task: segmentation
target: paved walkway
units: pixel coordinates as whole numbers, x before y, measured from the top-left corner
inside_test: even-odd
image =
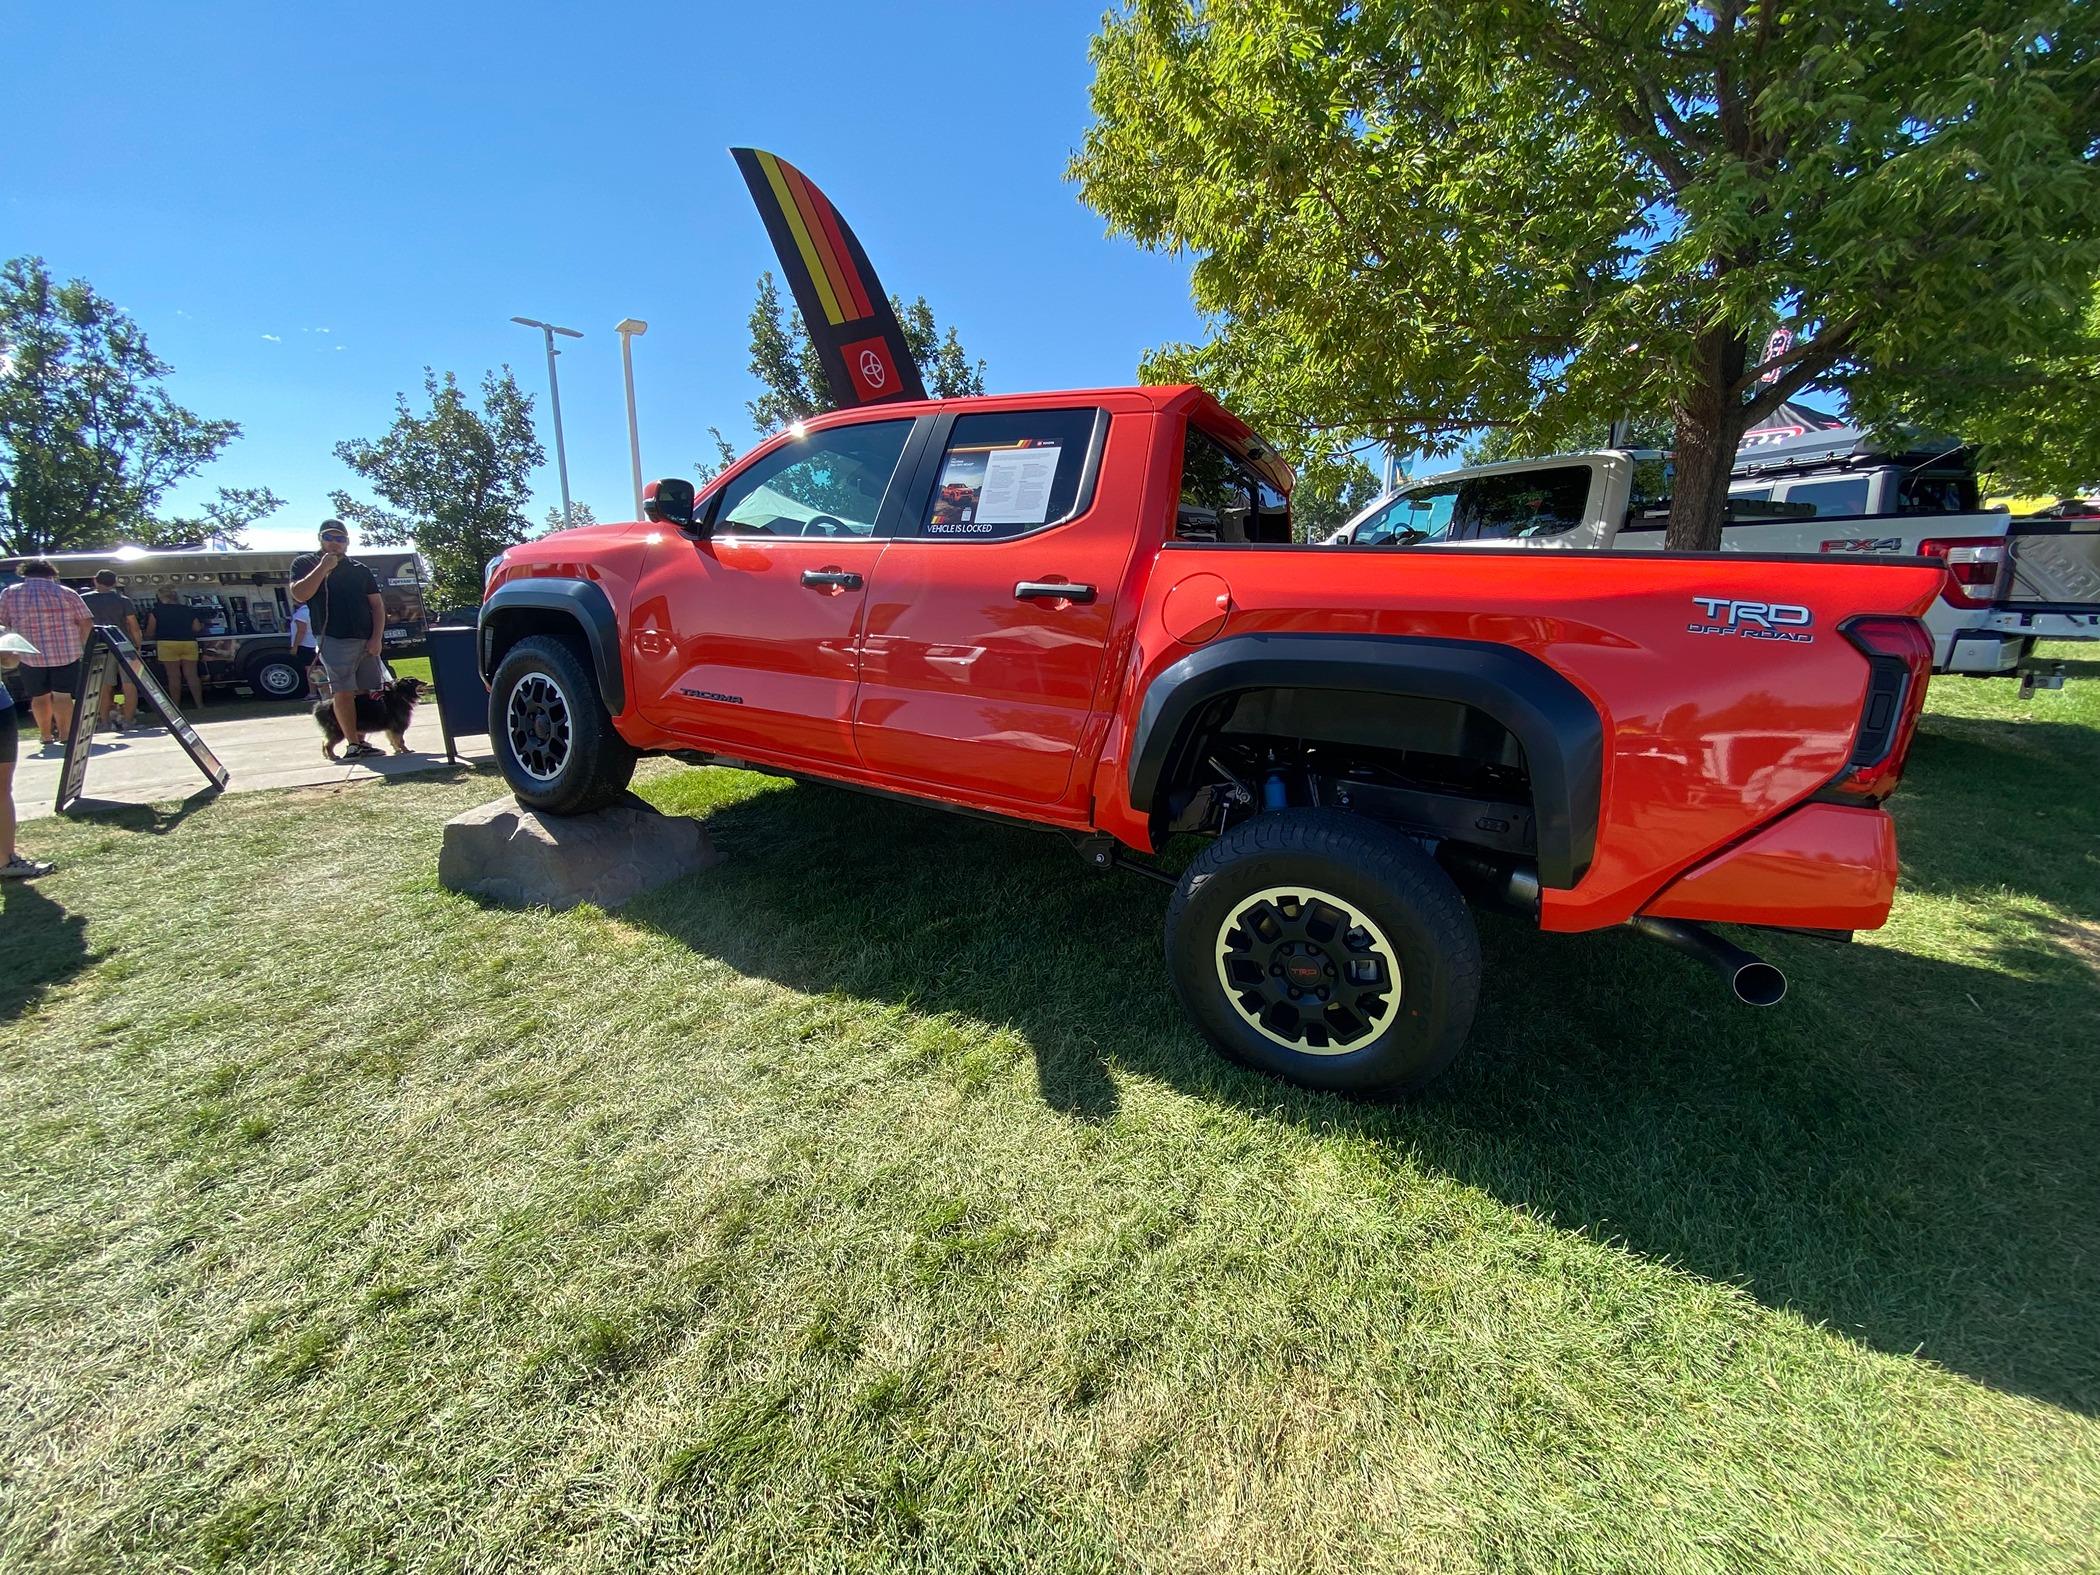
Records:
[[[308,712],[198,724],[198,733],[230,772],[227,793],[346,783],[448,768],[433,702],[419,711],[406,737],[412,753],[354,763],[325,761],[321,754],[322,734]],[[97,736],[92,747],[83,797],[99,804],[150,804],[185,799],[209,784],[171,733],[157,731]],[[38,754],[33,736],[27,736],[16,772],[14,797],[19,817],[26,820],[52,816],[64,753]],[[462,758],[486,758],[486,738],[466,740]]]

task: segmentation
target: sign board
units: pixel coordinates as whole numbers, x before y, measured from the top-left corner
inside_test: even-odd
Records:
[[[96,705],[103,689],[119,675],[145,699],[166,724],[216,792],[226,787],[229,772],[161,687],[125,635],[116,626],[98,625],[93,631],[82,654],[74,698],[74,712],[63,761],[55,809],[60,814],[70,813],[84,793]]]

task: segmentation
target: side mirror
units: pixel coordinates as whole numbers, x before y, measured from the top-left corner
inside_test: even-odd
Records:
[[[650,485],[645,491],[644,512],[653,521],[669,523],[685,531],[693,530],[696,494],[693,483],[681,478],[665,478]]]

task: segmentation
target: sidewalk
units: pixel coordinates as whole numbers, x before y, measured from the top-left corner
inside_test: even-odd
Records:
[[[421,708],[406,736],[412,753],[358,762],[330,763],[321,757],[322,732],[304,709],[289,714],[197,724],[197,732],[229,770],[228,793],[356,782],[449,768],[433,703]],[[149,804],[184,799],[209,785],[173,734],[157,731],[100,735],[93,741],[83,797],[98,804]],[[62,750],[40,755],[28,735],[15,774],[14,798],[19,818],[29,820],[52,816],[64,756]],[[477,736],[461,749],[463,760],[486,758],[487,740]]]

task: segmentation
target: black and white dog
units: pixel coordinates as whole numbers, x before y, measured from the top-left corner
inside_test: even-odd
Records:
[[[384,732],[394,755],[408,753],[404,735],[426,685],[422,679],[409,677],[393,680],[376,693],[360,693],[356,698],[356,720],[360,731],[367,733]],[[332,762],[338,760],[337,749],[345,737],[336,717],[331,699],[322,699],[313,707],[313,715],[324,734],[323,756]]]

